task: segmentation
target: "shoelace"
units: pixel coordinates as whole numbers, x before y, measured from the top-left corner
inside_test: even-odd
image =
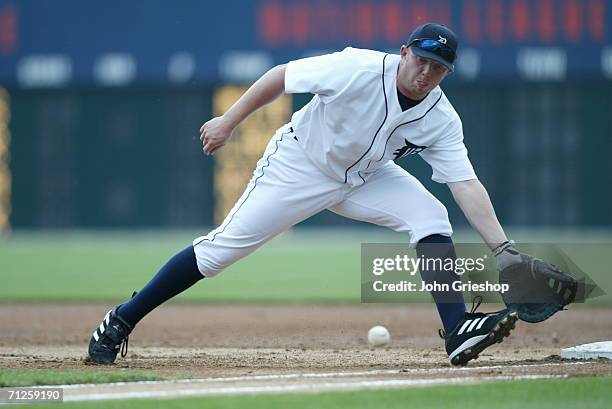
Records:
[[[127,354],[128,350],[129,336],[130,335],[126,336],[123,342],[122,342],[120,354],[123,359]],[[134,291],[131,297],[132,298],[133,298],[137,295],[137,291]]]
[[[475,314],[477,309],[482,303],[482,296],[478,295],[476,295],[472,300],[472,306],[470,312],[470,314]],[[438,333],[440,337],[440,338],[444,339],[446,338],[446,334],[444,330],[439,328]]]
[[[129,335],[128,335],[122,340],[121,344],[121,348],[120,351],[121,357],[125,357],[127,355],[128,349]],[[106,337],[107,342],[114,342],[105,332],[102,336],[102,337]],[[107,346],[110,350],[114,349],[107,345]]]
[[[120,354],[123,359],[127,354],[128,350],[128,348],[129,334],[122,343],[121,350]]]
[[[127,355],[128,349],[129,335],[123,339],[121,343],[121,347],[120,351],[121,357],[125,357]],[[107,337],[104,339],[108,341],[106,342],[114,342],[105,332],[102,336],[103,337]],[[109,350],[114,350],[109,345],[105,345]]]
[[[482,297],[481,295],[476,295],[472,300],[472,307],[470,313],[473,314],[475,313],[478,308],[482,303],[483,298]]]

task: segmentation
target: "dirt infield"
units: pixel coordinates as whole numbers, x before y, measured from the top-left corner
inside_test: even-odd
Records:
[[[439,319],[433,307],[426,305],[388,306],[372,305],[330,306],[171,305],[160,308],[140,323],[131,336],[128,356],[111,367],[95,367],[101,370],[122,368],[152,370],[164,375],[178,375],[198,378],[259,376],[269,374],[335,373],[331,378],[341,378],[352,371],[390,371],[405,380],[457,378],[457,372],[449,368],[441,339],[437,335]],[[577,364],[558,358],[560,348],[588,342],[612,339],[612,316],[610,309],[577,307],[558,314],[544,323],[535,325],[520,322],[510,338],[482,353],[478,361],[471,363],[470,377],[487,379],[493,376],[512,377],[529,375],[565,376],[612,375],[612,364],[608,361],[592,361],[587,364]],[[0,304],[0,368],[49,368],[79,370],[92,369],[84,360],[87,342],[95,326],[111,306],[99,305]],[[386,349],[370,349],[366,341],[367,329],[376,324],[386,325],[392,335],[392,343]],[[373,373],[364,375],[369,381],[387,377],[389,373]]]

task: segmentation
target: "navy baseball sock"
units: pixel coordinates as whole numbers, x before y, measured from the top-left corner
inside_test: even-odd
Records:
[[[170,259],[146,285],[143,289],[138,292],[132,299],[124,304],[118,309],[117,313],[133,327],[146,315],[162,303],[184,291],[200,280],[205,277],[200,272],[197,265],[193,246],[190,245]]]
[[[444,331],[448,334],[464,316],[466,309],[462,292],[452,290],[452,283],[461,278],[453,272],[436,269],[432,262],[429,266],[426,263],[421,265],[421,279],[427,283],[435,282],[448,284],[451,289],[450,291],[432,291],[431,294],[436,304],[436,306],[444,327]],[[456,259],[456,255],[453,243],[451,237],[435,234],[426,237],[420,240],[416,247],[417,255],[420,259]]]

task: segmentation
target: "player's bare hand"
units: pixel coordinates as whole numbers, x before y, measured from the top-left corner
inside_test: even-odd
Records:
[[[233,134],[234,129],[222,115],[221,117],[216,117],[203,124],[200,129],[200,139],[203,145],[203,151],[205,155],[212,155],[215,151],[224,146]]]

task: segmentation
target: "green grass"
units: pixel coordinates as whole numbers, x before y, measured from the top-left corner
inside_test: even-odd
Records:
[[[128,234],[74,235],[17,235],[0,243],[0,301],[93,301],[124,300],[135,290],[141,288],[170,257],[190,243],[195,234]],[[181,301],[234,302],[358,302],[360,292],[359,243],[336,244],[330,248],[331,237],[322,242],[305,240],[287,246],[287,240],[278,240],[232,266],[220,275],[194,287],[180,297]]]
[[[163,378],[156,374],[149,372],[129,370],[121,371],[97,371],[93,370],[81,371],[71,371],[38,369],[0,369],[0,387],[14,387],[40,385],[55,385],[70,384],[93,383],[103,383],[129,381],[144,381],[161,380]]]
[[[0,239],[0,301],[87,301],[115,302],[128,298],[133,290],[140,289],[172,255],[189,244],[198,232],[97,232],[79,232],[17,233],[6,239]],[[281,236],[232,266],[217,277],[205,280],[178,297],[181,302],[286,303],[355,303],[360,301],[360,243],[365,242],[404,242],[406,237],[382,229],[354,230],[323,229],[313,231],[303,230]],[[588,235],[535,232],[513,233],[514,238],[532,241],[564,240],[569,241],[578,236],[581,241],[612,242],[610,232],[592,233]],[[457,234],[455,241],[477,242],[478,238],[473,235]]]
[[[389,409],[400,408],[489,409],[523,409],[527,408],[550,409],[578,408],[582,409],[609,408],[612,397],[612,378],[578,378],[562,380],[537,380],[488,383],[476,385],[464,385],[418,388],[313,394],[260,395],[200,398],[157,400],[112,401],[88,403],[65,403],[60,407],[71,408],[103,409],[124,408],[134,409],[158,407],[182,409],[217,408],[231,409],[236,408],[262,409],[285,408],[299,409],[306,408],[341,408],[360,409],[385,408]],[[33,407],[25,405],[19,407]]]

